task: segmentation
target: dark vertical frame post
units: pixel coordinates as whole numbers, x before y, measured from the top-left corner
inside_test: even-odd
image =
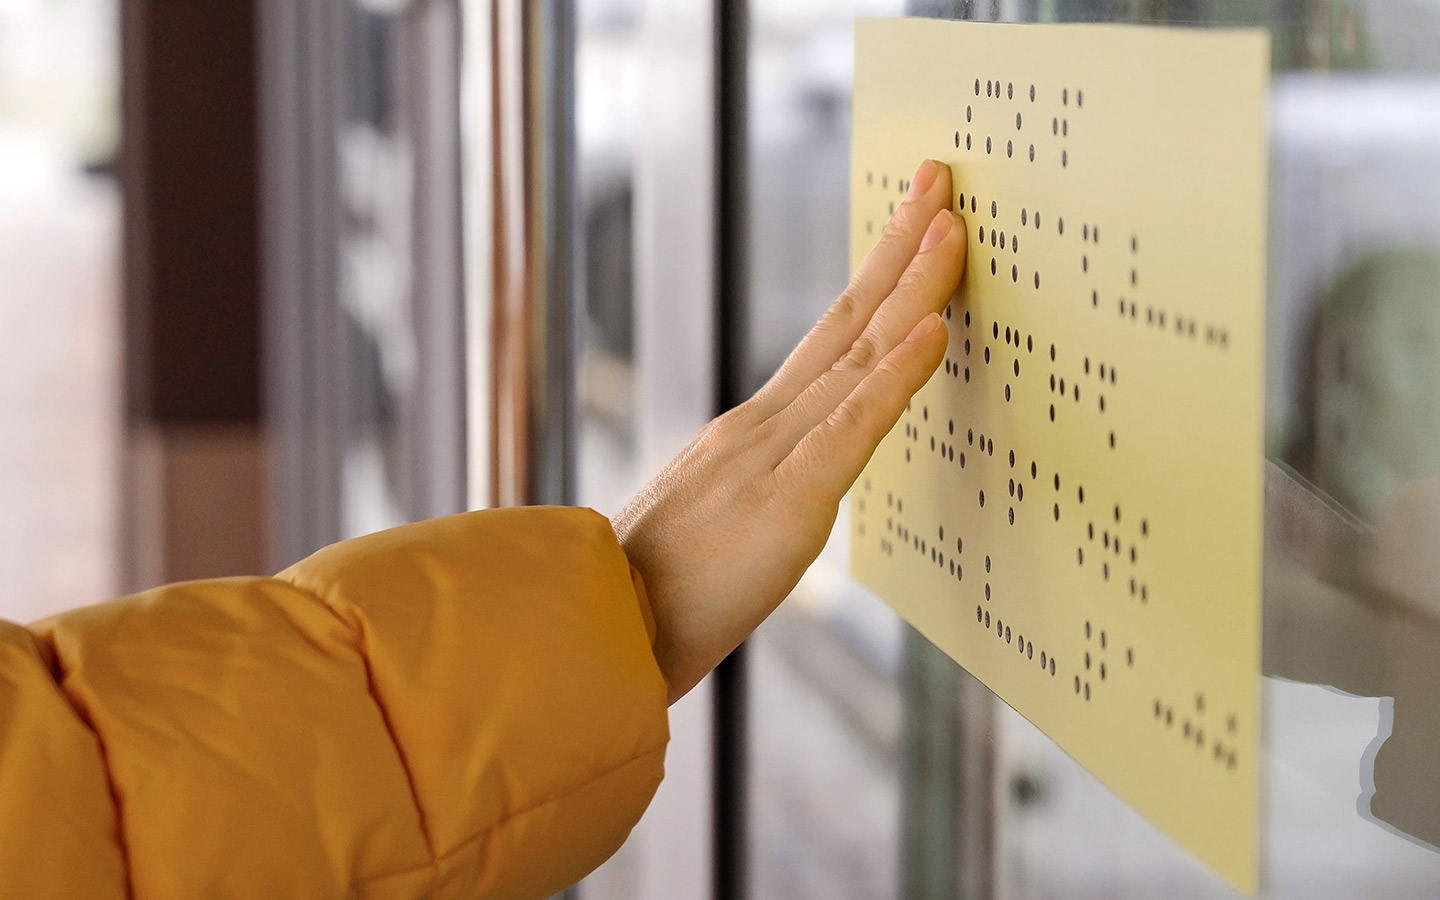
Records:
[[[748,38],[748,3],[743,0],[715,0],[716,268],[716,413],[724,412],[743,401],[746,381],[744,348],[748,285],[747,252]],[[747,894],[747,719],[746,648],[742,643],[714,672],[714,714],[713,897],[717,900],[742,900]]]
[[[528,66],[527,128],[532,157],[526,164],[533,172],[529,179],[533,286],[531,349],[529,503],[570,504],[576,502],[577,430],[576,382],[578,293],[577,222],[576,55],[575,0],[546,0],[526,6],[528,49],[533,55]]]

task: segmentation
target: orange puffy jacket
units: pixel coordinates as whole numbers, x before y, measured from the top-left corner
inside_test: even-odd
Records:
[[[159,900],[241,898],[542,898],[579,879],[618,848],[660,783],[667,737],[666,686],[652,653],[654,626],[642,586],[603,516],[575,508],[476,512],[412,525],[330,546],[274,578],[238,578],[173,585],[21,627],[0,622],[0,897]]]

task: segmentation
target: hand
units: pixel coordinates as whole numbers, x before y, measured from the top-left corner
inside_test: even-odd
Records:
[[[684,695],[769,615],[792,589],[826,543],[842,499],[917,390],[931,377],[943,358],[949,335],[939,314],[957,288],[965,264],[966,234],[962,219],[950,211],[952,185],[948,166],[928,160],[917,170],[906,199],[845,291],[766,385],[752,399],[708,424],[621,512],[613,523],[627,555],[644,579],[657,626],[656,657],[670,687],[670,703]]]

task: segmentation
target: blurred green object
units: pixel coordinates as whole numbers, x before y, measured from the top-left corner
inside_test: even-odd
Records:
[[[1374,522],[1386,500],[1404,481],[1440,477],[1440,255],[1428,250],[1392,249],[1367,256],[1345,270],[1329,288],[1320,310],[1314,361],[1314,481],[1365,520]]]

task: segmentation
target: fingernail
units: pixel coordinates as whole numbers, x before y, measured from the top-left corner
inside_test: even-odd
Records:
[[[941,319],[938,313],[931,313],[921,320],[907,337],[905,342],[913,342],[921,340],[935,332],[940,326]]]
[[[915,173],[906,195],[906,200],[912,200],[922,195],[934,184],[938,171],[938,162],[926,159],[919,167]]]
[[[942,210],[932,221],[922,240],[919,251],[924,252],[935,246],[948,235],[953,226],[953,215],[947,210]]]

